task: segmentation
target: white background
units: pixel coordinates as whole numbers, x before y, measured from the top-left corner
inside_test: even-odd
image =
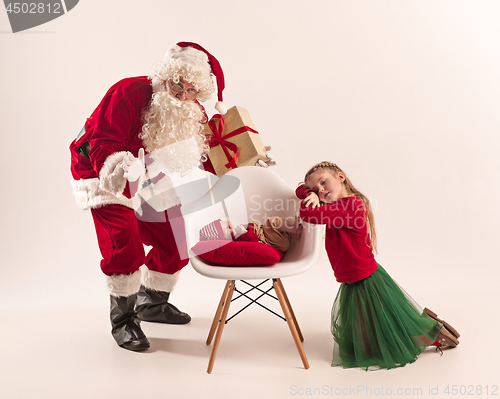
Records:
[[[497,371],[499,318],[498,271],[499,186],[500,30],[500,6],[496,0],[273,1],[265,0],[224,1],[83,0],[64,17],[13,35],[5,12],[0,11],[1,165],[0,395],[7,398],[170,397],[305,397],[308,388],[364,386],[370,388],[422,388],[424,398],[434,386],[442,398],[447,385],[484,386],[500,385]],[[462,332],[460,346],[441,357],[429,350],[416,363],[401,369],[369,373],[330,367],[332,343],[329,331],[329,311],[338,287],[325,256],[308,273],[284,281],[306,339],[304,344],[312,369],[304,371],[285,325],[256,309],[227,325],[212,376],[205,373],[209,351],[203,342],[224,283],[200,277],[188,265],[171,299],[194,317],[190,326],[178,327],[143,324],[153,349],[141,355],[119,349],[109,335],[108,300],[90,213],[77,210],[71,190],[69,145],[109,87],[121,78],[148,74],[151,65],[161,60],[167,48],[178,41],[197,41],[219,59],[226,76],[225,104],[246,107],[277,164],[273,169],[294,188],[310,166],[323,160],[335,161],[373,202],[379,243],[378,261],[417,302],[436,311]],[[214,99],[205,104],[209,115],[214,114]],[[316,396],[329,396],[316,390]]]

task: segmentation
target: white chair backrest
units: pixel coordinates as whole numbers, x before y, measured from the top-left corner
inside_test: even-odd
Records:
[[[293,217],[297,214],[300,202],[296,197],[293,189],[278,175],[269,169],[252,166],[236,168],[222,176],[205,195],[190,203],[183,205],[181,209],[185,221],[188,248],[192,247],[199,239],[199,229],[217,219],[229,220],[234,224],[245,224],[251,222],[262,223],[269,217],[275,216],[284,218]]]

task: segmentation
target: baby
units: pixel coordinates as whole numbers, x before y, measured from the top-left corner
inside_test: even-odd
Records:
[[[271,217],[266,220],[264,224],[250,223],[246,225],[240,224],[235,226],[229,221],[223,221],[219,219],[203,227],[200,231],[200,240],[229,240],[238,241],[261,242],[271,245],[284,252],[289,248],[291,239],[299,239],[302,228],[299,217],[282,219],[278,217]]]

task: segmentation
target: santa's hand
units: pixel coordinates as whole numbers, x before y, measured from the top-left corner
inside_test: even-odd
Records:
[[[144,149],[141,148],[139,151],[138,158],[135,158],[132,154],[128,154],[128,156],[124,158],[124,163],[123,167],[124,171],[124,176],[128,181],[133,182],[137,180],[145,174]]]
[[[275,162],[268,154],[268,159],[267,161],[259,160],[256,162],[255,166],[258,166],[266,168],[273,166],[277,164],[276,160]],[[265,146],[266,151],[270,151],[271,150],[271,146]]]

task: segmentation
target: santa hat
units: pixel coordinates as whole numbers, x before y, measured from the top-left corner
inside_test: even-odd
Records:
[[[225,238],[224,230],[222,224],[221,219],[219,219],[201,228],[200,233],[200,241],[213,240],[224,240]]]
[[[221,114],[225,114],[227,110],[224,105],[222,95],[225,85],[224,77],[222,69],[217,59],[202,47],[196,43],[186,42],[180,42],[171,47],[167,52],[162,63],[154,66],[150,77],[155,85],[155,78],[163,81],[171,79],[177,83],[181,77],[193,84],[199,92],[197,99],[202,102],[208,100],[215,90],[212,77],[214,74],[216,76],[218,100],[215,107]]]

